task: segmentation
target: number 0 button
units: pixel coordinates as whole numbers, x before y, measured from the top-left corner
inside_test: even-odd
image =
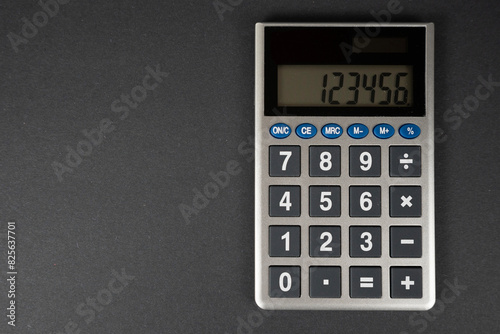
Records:
[[[350,212],[351,217],[381,217],[381,190],[380,186],[351,186],[349,190],[350,196],[349,200]]]
[[[300,216],[300,186],[269,186],[269,215],[272,217],[296,217]]]
[[[299,298],[301,293],[300,288],[300,266],[270,266],[269,269],[269,296],[272,298]]]

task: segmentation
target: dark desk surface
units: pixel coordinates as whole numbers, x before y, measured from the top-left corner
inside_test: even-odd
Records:
[[[442,129],[436,144],[436,225],[437,293],[440,301],[431,312],[263,312],[254,304],[253,162],[249,162],[254,122],[254,23],[260,21],[373,21],[372,13],[388,8],[388,1],[182,1],[111,1],[97,5],[81,0],[49,7],[52,16],[40,14],[37,1],[3,1],[0,7],[1,36],[0,49],[0,223],[2,262],[0,301],[2,310],[0,333],[137,333],[395,333],[425,331],[429,333],[496,333],[500,331],[499,163],[500,85],[500,4],[496,1],[401,1],[402,12],[391,16],[392,22],[434,22],[436,26],[436,127]],[[206,206],[201,201],[187,224],[178,206],[191,205],[196,192],[211,181],[210,173],[224,170],[233,159],[239,164],[239,171]],[[7,325],[6,243],[8,221],[16,221],[16,329]],[[488,91],[477,87],[487,78],[495,83]],[[126,99],[134,93],[139,103]],[[40,27],[32,26],[33,18]]]

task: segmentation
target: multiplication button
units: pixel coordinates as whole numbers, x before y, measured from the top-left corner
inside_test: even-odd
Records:
[[[421,186],[390,186],[390,217],[421,217],[421,211],[422,207],[421,200]]]
[[[422,267],[390,267],[391,275],[391,298],[422,298]]]

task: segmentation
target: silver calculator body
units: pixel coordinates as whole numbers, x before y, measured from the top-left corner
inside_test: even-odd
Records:
[[[257,23],[256,28],[255,81],[256,149],[255,172],[255,301],[262,309],[316,310],[428,310],[435,302],[434,183],[434,27],[432,23],[367,24],[363,23]]]

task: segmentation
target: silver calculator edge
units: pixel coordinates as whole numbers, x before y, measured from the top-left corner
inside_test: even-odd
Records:
[[[255,136],[255,301],[261,309],[277,310],[428,310],[435,304],[434,183],[434,24],[428,23],[257,23],[255,41]],[[422,226],[422,258],[389,258],[389,241],[382,241],[382,258],[350,258],[348,249],[349,229],[344,227],[341,232],[341,257],[334,260],[334,264],[341,267],[341,298],[309,298],[308,291],[309,280],[308,267],[314,265],[332,265],[332,258],[312,258],[304,255],[298,258],[269,258],[267,251],[267,230],[269,225],[268,206],[268,187],[272,184],[294,184],[303,187],[324,184],[324,178],[311,178],[306,181],[299,178],[271,179],[268,174],[268,145],[277,143],[276,139],[270,138],[269,127],[274,123],[285,122],[293,128],[306,121],[316,125],[331,122],[333,117],[314,117],[310,118],[289,116],[284,117],[264,116],[264,29],[271,26],[310,27],[367,27],[371,26],[384,27],[426,27],[426,116],[419,117],[364,117],[362,122],[371,129],[378,123],[402,123],[409,121],[419,126],[423,130],[419,137],[410,141],[396,135],[390,140],[375,139],[372,134],[362,140],[353,140],[346,134],[334,140],[322,138],[320,133],[313,139],[305,140],[293,135],[278,143],[286,145],[342,145],[347,148],[350,144],[377,145],[382,148],[382,169],[386,171],[380,178],[348,178],[349,173],[347,163],[341,166],[341,177],[335,179],[335,184],[341,186],[342,191],[341,218],[310,218],[307,214],[300,217],[272,217],[273,224],[295,224],[301,226],[318,223],[346,226],[341,223],[347,218],[351,224],[367,223],[366,218],[356,218],[348,217],[348,189],[350,185],[382,185],[382,202],[387,206],[389,185],[411,185],[413,181],[403,178],[389,178],[387,174],[388,166],[388,147],[392,145],[420,145],[422,149],[422,173],[418,184],[428,191],[422,191],[422,217],[418,219],[418,224]],[[382,266],[383,272],[382,298],[372,299],[357,299],[349,298],[349,267],[355,265],[368,265]],[[412,266],[422,266],[423,297],[419,299],[391,299],[388,281],[390,267],[399,265]],[[268,293],[268,269],[269,265],[301,265],[301,287],[302,293],[300,298],[269,298]],[[388,235],[388,210],[384,209],[380,217],[369,221],[382,226],[382,235]],[[334,121],[344,126],[359,122],[361,117],[337,117]],[[309,202],[307,191],[301,191],[301,212],[308,212],[307,206]],[[391,225],[400,223],[408,225],[408,218],[390,218]],[[308,228],[301,228],[301,245],[308,241]],[[348,161],[348,152],[344,148],[341,153],[341,161]],[[301,165],[308,166],[308,154],[302,154]]]

